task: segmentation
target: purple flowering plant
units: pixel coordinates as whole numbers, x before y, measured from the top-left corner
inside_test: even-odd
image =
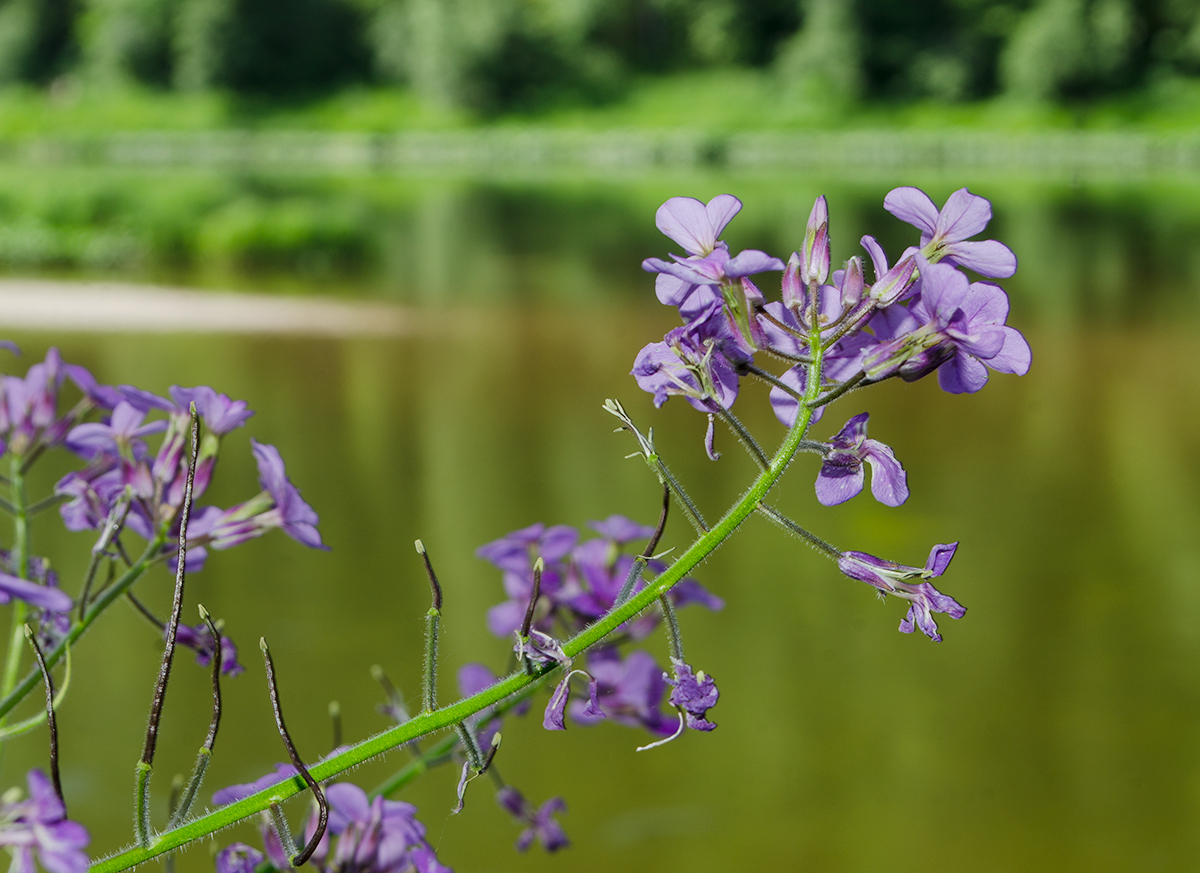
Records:
[[[648,751],[689,731],[712,732],[720,694],[715,678],[685,656],[679,612],[691,605],[719,611],[724,602],[688,574],[756,513],[828,556],[845,576],[907,604],[898,630],[942,641],[935,614],[959,620],[967,610],[939,588],[959,543],[935,544],[922,568],[835,546],[774,508],[769,495],[798,454],[817,455],[813,484],[819,505],[834,506],[869,491],[883,505],[899,508],[910,494],[906,471],[890,447],[868,435],[869,413],[858,410],[825,439],[811,433],[829,405],[894,376],[910,382],[932,374],[949,394],[975,393],[994,372],[1024,375],[1032,359],[1022,333],[1007,325],[1008,297],[992,280],[1014,275],[1017,258],[1000,241],[979,239],[992,215],[989,201],[960,188],[940,207],[916,188],[898,188],[885,197],[884,208],[919,231],[917,241],[892,261],[874,237],[862,237],[863,255],[833,263],[826,198],[815,200],[804,237],[786,261],[753,248],[732,255],[721,235],[743,206],[735,196],[670,198],[656,213],[656,224],[684,253],[645,259],[659,301],[678,310],[682,324],[637,353],[631,375],[658,407],[679,395],[705,417],[703,449],[714,462],[726,428],[758,467],[744,494],[712,522],[665,463],[650,429],[642,431],[619,401],[604,402],[663,489],[656,524],[616,514],[590,523],[590,533],[565,525],[531,524],[481,546],[476,555],[498,571],[498,601],[486,613],[489,631],[512,644],[505,665],[467,664],[458,671],[459,701],[440,705],[437,686],[443,592],[425,546],[416,542],[431,591],[419,709],[375,667],[392,727],[306,764],[287,733],[268,648],[261,644],[277,726],[290,760],[261,779],[217,791],[211,812],[191,813],[214,745],[220,716],[220,682],[243,671],[234,643],[201,607],[202,624],[180,623],[185,573],[202,569],[210,551],[231,548],[276,528],[309,548],[323,549],[316,512],[302,499],[274,447],[250,441],[259,474],[259,493],[229,508],[197,505],[212,479],[223,436],[247,423],[251,410],[211,388],[172,388],[165,398],[131,386],[102,386],[83,368],[63,363],[55,349],[23,375],[0,378],[0,447],[8,464],[0,506],[15,518],[12,547],[0,552],[0,601],[13,609],[13,631],[0,688],[0,742],[46,722],[51,732],[53,784],[37,770],[29,774],[30,801],[7,800],[0,810],[0,840],[24,871],[36,861],[53,873],[81,873],[88,834],[67,817],[54,754],[54,668],[117,598],[129,597],[165,640],[163,665],[137,778],[134,845],[91,866],[100,873],[116,873],[250,818],[260,822],[262,848],[234,842],[216,854],[217,873],[244,873],[312,864],[328,873],[445,871],[411,805],[395,798],[411,780],[439,763],[461,767],[455,811],[462,811],[473,782],[486,774],[500,806],[515,820],[521,852],[538,843],[551,853],[568,845],[561,796],[535,804],[499,776],[504,722],[537,706],[547,731],[608,721],[640,731]],[[149,784],[161,699],[177,644],[191,649],[213,676],[213,720],[194,773],[164,828],[155,830],[149,821]],[[63,591],[46,561],[29,553],[30,518],[55,506],[66,528],[95,536],[87,572],[75,592]],[[763,382],[782,432],[770,454],[733,412],[744,378]],[[136,599],[135,583],[159,563],[176,575],[176,598],[171,616],[157,617]],[[28,500],[27,471],[46,451],[63,451],[78,461],[43,500]],[[360,763],[401,746],[410,759],[372,791],[334,779]],[[44,684],[47,713],[16,725],[3,722],[18,702]],[[672,511],[681,514],[694,535],[684,548],[659,550]],[[296,832],[281,804],[306,791],[311,800]],[[665,665],[641,645],[659,627],[666,633],[669,659]],[[770,273],[780,273],[778,296],[764,293]],[[28,661],[24,635],[40,668],[21,673]],[[144,544],[135,559],[126,547],[135,537]]]

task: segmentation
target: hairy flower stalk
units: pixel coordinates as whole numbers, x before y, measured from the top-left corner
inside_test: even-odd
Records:
[[[796,455],[811,423],[812,409],[804,405],[767,466],[756,478],[744,495],[706,532],[697,538],[666,570],[626,601],[562,644],[563,653],[573,658],[600,642],[620,626],[649,607],[707,557],[747,519],[775,485]],[[308,771],[316,782],[324,782],[400,745],[456,725],[533,684],[542,684],[557,666],[550,664],[511,674],[481,692],[428,713],[420,713],[407,722],[388,729],[308,767]],[[301,776],[295,776],[154,836],[147,847],[132,847],[93,864],[91,873],[118,873],[264,811],[307,788]],[[819,380],[822,351],[817,347],[810,369],[808,400],[814,399]]]
[[[1027,342],[1006,323],[1008,297],[991,282],[970,282],[961,267],[991,278],[1012,275],[1016,257],[998,241],[972,241],[990,219],[990,204],[962,188],[940,210],[917,189],[896,189],[884,206],[921,231],[921,243],[904,251],[893,266],[872,237],[861,239],[874,267],[874,284],[867,285],[861,256],[833,270],[824,197],[815,203],[800,250],[785,262],[754,249],[731,255],[720,234],[742,205],[729,194],[704,203],[684,196],[666,201],[655,216],[658,225],[686,254],[645,260],[660,301],[677,308],[684,323],[639,352],[631,374],[658,406],[679,395],[707,419],[703,448],[715,462],[714,420],[723,418],[760,468],[746,492],[711,525],[659,457],[651,430],[644,436],[617,401],[604,405],[638,441],[638,452],[663,486],[663,509],[655,530],[617,514],[590,526],[602,536],[581,543],[574,527],[533,524],[481,547],[477,554],[503,571],[507,600],[488,611],[488,628],[501,637],[516,633],[516,670],[500,679],[485,665],[467,665],[459,675],[462,700],[438,707],[435,689],[442,594],[420,541],[433,596],[427,626],[421,712],[411,719],[393,699],[395,726],[310,765],[302,765],[283,726],[269,654],[264,650],[277,724],[294,764],[250,784],[219,792],[218,808],[187,822],[176,815],[165,832],[139,834],[140,844],[95,863],[97,873],[115,873],[174,850],[250,816],[277,821],[265,855],[276,868],[311,858],[323,870],[344,870],[352,855],[364,870],[376,862],[377,837],[407,829],[397,846],[418,873],[442,870],[409,805],[383,800],[430,766],[466,758],[458,788],[459,811],[468,782],[487,770],[498,746],[502,712],[527,708],[530,693],[555,681],[542,726],[562,731],[565,712],[582,725],[605,718],[647,730],[659,739],[640,749],[653,748],[687,730],[710,731],[717,726],[706,716],[720,696],[713,677],[685,662],[675,607],[694,601],[719,609],[721,601],[686,576],[757,512],[836,561],[842,573],[908,605],[899,630],[940,640],[933,613],[960,619],[966,609],[934,587],[958,544],[936,545],[923,569],[836,547],[772,509],[766,498],[800,451],[818,454],[817,497],[825,506],[851,499],[863,490],[869,467],[873,496],[890,507],[903,503],[908,493],[906,473],[888,446],[867,436],[867,413],[856,414],[830,439],[808,436],[828,404],[855,389],[897,376],[910,382],[936,371],[942,388],[954,394],[978,391],[992,372],[1024,373],[1031,361]],[[77,384],[112,416],[106,423],[78,427],[75,442],[91,466],[62,483],[72,529],[97,528],[111,506],[112,475],[126,476],[138,495],[126,525],[149,540],[148,518],[159,538],[138,563],[157,561],[182,498],[178,470],[181,390],[172,402],[135,390]],[[228,511],[207,506],[194,522],[196,554],[237,544],[277,526],[305,545],[323,549],[314,513],[287,478],[275,448],[252,443],[264,491]],[[770,402],[786,433],[770,456],[732,412],[743,375],[769,382]],[[548,851],[567,844],[553,816],[564,808],[557,798],[536,809],[499,779],[503,805],[524,827],[519,846],[539,839]],[[326,804],[320,784],[400,745],[416,757],[370,795],[349,784],[331,785]],[[655,553],[673,496],[697,534],[668,566]],[[306,789],[319,798],[320,814],[304,829],[308,845],[299,853],[288,833],[281,803]],[[668,674],[645,652],[622,653],[618,647],[644,637],[662,610],[672,658]],[[88,605],[51,652],[51,658],[131,584],[135,566]],[[240,424],[248,412],[210,389],[195,401],[226,430]],[[141,435],[166,429],[165,422],[141,423],[150,408],[167,409],[172,420],[149,482]],[[239,844],[218,855],[218,873],[234,873],[264,860],[261,852]],[[767,303],[750,276],[782,269],[781,299]],[[773,355],[791,368],[776,376],[753,363],[756,353]],[[588,681],[588,700],[569,701],[572,676]],[[415,740],[448,729],[449,735],[417,750]],[[11,683],[0,717],[21,698]],[[679,723],[660,708],[666,691]],[[625,546],[649,538],[640,556]]]

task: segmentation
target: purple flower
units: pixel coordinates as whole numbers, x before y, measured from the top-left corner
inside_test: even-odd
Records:
[[[924,568],[915,568],[884,560],[865,553],[854,551],[843,552],[838,561],[839,569],[848,576],[876,587],[880,592],[896,596],[909,602],[908,612],[899,629],[904,633],[911,633],[916,627],[936,642],[942,641],[931,612],[942,612],[954,619],[960,619],[967,610],[952,598],[939,592],[927,579],[941,576],[949,564],[959,543],[934,545]]]
[[[669,702],[683,713],[688,727],[695,730],[708,731],[715,729],[716,725],[705,718],[707,710],[715,706],[719,698],[719,692],[713,679],[703,671],[694,674],[691,667],[685,661],[671,658],[674,679],[664,673],[663,680],[673,688],[669,697]]]
[[[654,534],[654,527],[640,524],[622,515],[615,514],[602,521],[591,521],[588,526],[592,529],[617,545],[621,546],[633,541],[647,540]]]
[[[869,413],[862,413],[851,418],[830,442],[816,481],[817,498],[823,505],[832,506],[848,500],[862,491],[865,477],[863,467],[864,462],[870,464],[872,472],[871,491],[878,501],[890,506],[900,506],[909,495],[904,469],[887,445],[866,437]]]
[[[541,522],[528,527],[515,531],[476,549],[476,556],[486,560],[502,570],[520,573],[531,571],[536,558],[541,557],[548,567],[567,555],[578,540],[578,532],[573,528],[562,524],[547,529]]]
[[[525,826],[516,843],[517,850],[524,852],[532,845],[535,839],[541,843],[545,851],[552,853],[571,844],[561,826],[553,816],[566,812],[566,805],[561,797],[553,797],[542,804],[537,810],[514,788],[506,785],[497,791],[496,798],[499,805],[504,809],[520,824]]]
[[[661,303],[678,307],[686,319],[718,299],[712,291],[711,286],[767,270],[784,268],[781,261],[757,250],[747,250],[731,258],[725,243],[718,240],[723,229],[743,206],[735,196],[725,194],[717,196],[706,205],[693,198],[675,197],[664,203],[656,213],[656,224],[663,233],[682,246],[688,255],[683,258],[672,254],[675,264],[655,258],[646,259],[642,266],[645,271],[659,273],[656,283],[656,293]]]
[[[711,329],[722,322],[717,304],[713,303],[705,318],[668,332],[663,342],[649,344],[639,352],[631,372],[640,387],[653,395],[655,405],[660,407],[673,395],[684,396],[693,407],[703,412],[714,412],[719,408],[730,409],[738,394],[739,378],[725,352],[736,348]]]
[[[89,843],[89,834],[83,826],[66,818],[65,808],[46,775],[41,770],[33,769],[27,775],[29,799],[0,803],[0,846],[6,847],[13,855],[11,873],[33,873],[35,856],[40,865],[52,873],[85,873],[89,866],[89,859],[83,850]]]
[[[97,423],[93,422],[81,424],[72,429],[66,439],[66,446],[85,460],[91,460],[100,455],[120,456],[129,460],[135,460],[135,447],[140,444],[139,437],[166,430],[169,423],[161,420],[142,425],[147,413],[122,400],[113,410],[108,423]]]
[[[574,528],[563,525],[549,527],[538,523],[481,546],[475,554],[504,571],[503,584],[509,599],[489,609],[487,619],[489,630],[497,636],[506,637],[520,627],[532,595],[534,562],[540,557],[544,562],[534,627],[547,631],[552,629],[552,613],[557,602],[557,595],[567,570],[564,560],[580,536]]]
[[[217,392],[209,386],[200,386],[192,388],[183,388],[179,386],[171,386],[169,393],[180,410],[187,412],[191,403],[195,403],[198,415],[202,418],[206,432],[222,436],[243,425],[248,418],[254,415],[253,411],[248,409],[245,401],[234,401],[226,395]]]
[[[871,322],[872,329],[883,342],[862,358],[871,382],[896,375],[908,381],[913,381],[939,369],[939,385],[950,393],[976,392],[987,382],[987,367],[1003,372],[1024,375],[1032,362],[1029,347],[1020,332],[1003,324],[1008,312],[1007,297],[1001,289],[989,283],[969,283],[961,272],[945,264],[929,264],[918,256],[921,274],[919,295],[909,308],[894,307],[878,312]]]
[[[600,719],[606,717],[597,700],[598,681],[583,670],[568,670],[553,692],[544,712],[543,727],[548,730],[565,730],[564,716],[570,692],[570,680],[576,674],[588,677],[588,691],[589,699],[582,711],[583,716],[590,719]]]
[[[665,736],[673,733],[676,727],[676,720],[664,714],[660,708],[663,694],[667,686],[661,668],[651,655],[642,651],[635,651],[623,658],[615,648],[606,647],[592,650],[587,657],[588,672],[597,682],[596,698],[603,716],[623,725],[642,728],[656,735]],[[573,720],[585,725],[597,723],[602,717],[591,713],[592,704],[576,700],[570,703],[568,710]]]
[[[258,443],[251,438],[251,447],[257,463],[261,485],[274,501],[274,508],[259,517],[259,524],[269,527],[276,526],[282,528],[286,534],[302,544],[312,548],[329,550],[322,542],[316,526],[319,521],[317,513],[302,499],[298,490],[286,476],[283,461],[277,449],[271,445]]]
[[[69,596],[57,588],[43,585],[5,573],[0,572],[0,604],[8,604],[14,597],[50,612],[70,612],[73,602]]]
[[[884,208],[895,216],[921,230],[922,251],[926,258],[965,267],[987,277],[1004,278],[1012,276],[1016,272],[1017,262],[1015,256],[1009,248],[996,240],[972,241],[967,240],[984,230],[992,215],[990,202],[962,188],[951,194],[940,212],[925,192],[913,187],[900,187],[889,192],[884,201]]]
[[[425,827],[416,818],[416,807],[411,804],[386,800],[382,797],[368,798],[364,790],[350,783],[334,783],[325,790],[330,809],[328,828],[312,859],[318,868],[333,873],[401,873],[415,869],[419,873],[452,873],[448,868],[440,863],[425,838]],[[315,820],[309,822],[306,837],[310,838],[316,827]],[[333,847],[331,836],[338,839]]]
[[[196,651],[196,661],[201,667],[211,664],[215,648],[215,642],[207,624],[202,623],[195,626],[180,624],[177,628],[176,640],[178,644]],[[237,647],[229,637],[221,635],[221,663],[220,672],[225,675],[235,676],[244,672],[244,667],[237,661]]]
[[[722,193],[705,204],[692,197],[675,197],[668,200],[656,211],[655,222],[660,231],[682,246],[690,256],[705,257],[719,246],[718,239],[725,227],[742,208],[742,202],[732,195]]]
[[[11,376],[0,377],[0,436],[6,436],[6,448],[15,455],[24,456],[38,446],[55,446],[60,444],[73,423],[78,412],[73,412],[61,418],[57,416],[58,393],[66,373],[57,349],[50,348],[43,362],[32,365],[24,378]]]
[[[217,854],[215,863],[217,873],[254,873],[256,867],[266,859],[263,853],[243,843],[238,842],[227,847]]]
[[[293,539],[311,548],[327,550],[316,527],[320,517],[301,497],[298,490],[287,477],[282,459],[274,446],[258,443],[251,438],[251,445],[258,466],[260,483],[264,490],[250,500],[223,511],[215,507],[205,507],[193,514],[188,526],[188,547],[199,553],[205,545],[219,550],[231,548],[279,527]],[[193,556],[189,551],[189,568]]]

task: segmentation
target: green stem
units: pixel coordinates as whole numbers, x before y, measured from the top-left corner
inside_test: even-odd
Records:
[[[11,461],[10,473],[12,514],[14,519],[14,537],[12,553],[13,569],[19,578],[28,579],[29,536],[27,499],[24,475],[21,469],[20,459],[14,456]],[[12,605],[12,622],[9,641],[2,678],[0,682],[0,696],[7,697],[13,690],[20,672],[24,650],[24,627],[28,611],[26,601],[14,597]],[[35,670],[31,675],[30,690],[40,681],[40,674]],[[3,726],[7,710],[0,712],[0,726]]]
[[[767,468],[761,472],[741,499],[710,529],[704,532],[674,563],[631,598],[564,643],[561,649],[571,659],[584,652],[655,602],[731,535],[757,508],[788,467],[804,440],[814,411],[806,404],[816,399],[820,383],[822,356],[819,328],[809,337],[814,359],[809,367],[806,396],[797,416]],[[530,686],[558,666],[550,663],[535,669],[531,674],[519,670],[471,696],[431,712],[423,712],[408,721],[366,739],[309,767],[310,776],[319,783],[331,779],[378,755],[423,736],[448,729]],[[91,873],[118,873],[264,811],[307,788],[305,781],[298,775],[156,835],[148,847],[133,846],[92,864]]]
[[[52,649],[45,653],[46,666],[51,669],[89,628],[95,620],[141,576],[165,541],[165,535],[160,534],[148,546],[136,562],[115,582],[98,595],[82,619],[75,621],[66,636]],[[0,701],[0,717],[5,716],[41,682],[40,672],[34,670],[14,686]]]

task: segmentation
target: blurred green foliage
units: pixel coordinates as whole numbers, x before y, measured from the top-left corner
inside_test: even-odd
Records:
[[[470,111],[482,116],[611,103],[648,77],[707,69],[764,71],[786,97],[832,102],[861,100],[957,102],[1001,95],[1029,102],[1088,99],[1127,93],[1200,74],[1200,3],[1195,0],[935,0],[904,5],[888,0],[0,0],[0,81],[66,88],[83,81],[89,89],[132,84],[167,90],[220,91],[250,100],[306,100],[352,86],[402,85],[428,106]]]

